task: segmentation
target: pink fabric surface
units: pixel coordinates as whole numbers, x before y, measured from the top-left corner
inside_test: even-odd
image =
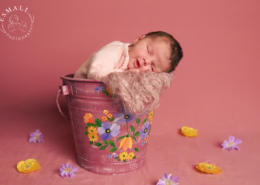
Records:
[[[16,41],[7,37],[4,33],[0,32],[1,47],[0,110],[0,162],[0,184],[8,185],[19,184],[103,184],[107,185],[122,184],[130,185],[134,184],[155,185],[165,172],[174,176],[179,176],[179,185],[242,185],[246,184],[253,185],[259,184],[258,169],[260,162],[260,150],[258,146],[260,141],[260,85],[260,57],[259,52],[260,34],[260,4],[258,0],[224,1],[208,1],[204,0],[190,1],[81,1],[28,1],[0,1],[0,12],[4,12],[6,8],[21,5],[28,8],[28,12],[35,16],[35,20],[32,31],[29,37],[21,41]],[[152,131],[148,143],[147,157],[145,166],[139,171],[123,175],[111,176],[104,176],[91,173],[80,168],[72,179],[62,178],[59,174],[59,166],[69,162],[74,166],[78,167],[75,157],[72,132],[68,121],[60,115],[55,104],[55,99],[58,87],[61,83],[60,76],[69,73],[74,73],[79,67],[92,53],[113,40],[119,40],[123,42],[131,42],[140,35],[148,32],[162,30],[173,34],[183,47],[184,57],[176,70],[176,76],[171,87],[163,95],[160,106],[155,112]],[[29,174],[22,174],[17,172],[16,167],[17,162],[30,158],[36,158],[43,169]],[[222,150],[220,145],[230,134],[242,140],[241,151],[232,151]],[[196,164],[202,162],[215,164],[224,171],[219,175],[202,174],[195,169]],[[182,126],[189,126],[199,130],[199,136],[195,138],[188,138],[181,135],[179,131]],[[39,128],[44,136],[44,143],[29,143],[29,134]],[[62,109],[66,111],[65,97],[60,99]]]

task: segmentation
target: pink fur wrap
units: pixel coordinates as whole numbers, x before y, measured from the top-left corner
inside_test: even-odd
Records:
[[[129,71],[125,71],[123,72],[113,72],[104,77],[101,78],[101,81],[106,84],[114,95],[114,100],[116,103],[123,104],[124,109],[129,111],[133,114],[141,114],[148,110],[151,110],[157,108],[159,104],[159,100],[163,90],[167,89],[170,85],[173,77],[173,73],[164,73],[146,72],[142,72],[138,73]]]

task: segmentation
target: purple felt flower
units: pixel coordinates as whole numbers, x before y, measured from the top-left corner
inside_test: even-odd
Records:
[[[235,145],[242,143],[242,140],[240,139],[235,139],[235,137],[233,136],[229,136],[229,140],[227,142],[226,140],[221,144],[224,150],[225,149],[229,149],[227,150],[232,151],[234,149],[240,150],[241,149],[237,146]]]
[[[140,131],[140,135],[141,139],[143,139],[148,136],[150,129],[150,125],[149,120],[148,122],[147,120]]]
[[[168,176],[165,172],[163,175],[163,179],[159,179],[158,183],[155,185],[176,185],[180,184],[178,182],[179,177],[172,177],[170,173]]]
[[[102,141],[103,140],[107,140],[111,139],[112,136],[115,137],[120,133],[119,128],[120,130],[120,126],[118,124],[114,123],[113,122],[112,127],[109,122],[103,122],[101,126],[101,127],[98,128],[98,132],[101,136]]]
[[[63,164],[62,163],[62,167],[60,167],[60,174],[63,178],[66,177],[72,178],[75,174],[73,173],[77,172],[78,168],[71,166],[68,162],[67,165]]]
[[[127,122],[130,122],[134,120],[136,116],[135,114],[131,114],[127,112],[129,111],[125,111],[123,107],[122,110],[122,112],[120,113],[116,113],[113,115],[117,118],[114,120],[114,122],[123,124]]]
[[[38,128],[35,132],[31,133],[30,132],[30,137],[29,141],[30,143],[34,142],[35,144],[36,141],[40,143],[41,142],[43,142],[43,136],[39,129]]]

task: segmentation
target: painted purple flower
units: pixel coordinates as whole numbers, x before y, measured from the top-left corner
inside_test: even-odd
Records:
[[[109,122],[103,122],[101,126],[101,127],[98,128],[98,132],[101,136],[102,141],[103,140],[107,140],[111,139],[112,136],[115,137],[120,133],[119,128],[120,130],[120,126],[118,124],[114,123],[113,122],[112,127]]]
[[[110,160],[112,158],[112,154],[109,154],[108,157]]]
[[[140,131],[140,135],[141,139],[143,139],[148,136],[150,129],[150,125],[149,120],[148,122],[147,120]]]
[[[99,92],[99,87],[97,87],[99,86],[95,87],[95,91],[98,92]]]
[[[105,89],[103,85],[100,85],[99,87],[102,92],[104,89]]]
[[[114,120],[114,122],[123,124],[127,122],[130,122],[134,120],[136,116],[135,114],[129,114],[127,110],[126,112],[123,107],[122,109],[122,112],[120,113],[116,113],[113,115],[117,118]]]
[[[242,143],[242,140],[240,139],[235,139],[235,137],[233,136],[229,136],[229,140],[227,142],[226,140],[221,144],[224,150],[225,149],[229,149],[227,150],[232,151],[234,149],[240,150],[241,149],[237,146],[235,145]]]
[[[142,139],[141,146],[143,146],[147,143],[143,140]]]
[[[39,129],[38,128],[35,132],[31,133],[30,132],[30,137],[29,141],[30,143],[34,142],[35,144],[36,141],[40,143],[41,142],[43,142],[43,136]]]
[[[176,185],[180,184],[178,182],[179,177],[172,177],[170,173],[168,176],[165,172],[163,175],[163,179],[159,179],[158,183],[155,185]]]
[[[62,163],[62,167],[60,167],[60,174],[63,178],[66,177],[72,178],[75,174],[73,173],[77,172],[78,168],[71,166],[68,162],[67,165],[63,164]]]
[[[119,155],[115,153],[111,154],[115,157],[113,158],[117,158],[118,156]]]

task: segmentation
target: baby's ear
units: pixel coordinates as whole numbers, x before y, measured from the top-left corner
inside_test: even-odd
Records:
[[[139,40],[143,39],[146,35],[143,35],[141,36],[136,39],[135,39],[133,44],[136,44]]]

